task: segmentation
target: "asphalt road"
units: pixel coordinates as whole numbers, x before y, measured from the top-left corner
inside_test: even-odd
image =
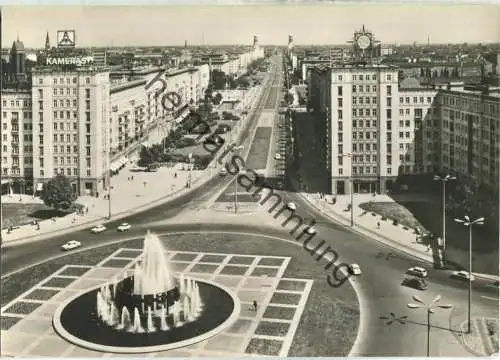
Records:
[[[424,323],[425,317],[424,312],[411,312],[407,307],[412,295],[418,294],[425,300],[430,300],[437,294],[441,294],[443,298],[442,302],[450,303],[460,310],[467,308],[467,283],[451,279],[448,272],[430,269],[427,281],[430,288],[426,291],[414,290],[400,285],[406,270],[413,265],[428,265],[373,240],[363,238],[342,226],[333,223],[295,194],[282,192],[281,195],[285,201],[294,201],[298,206],[298,214],[308,219],[315,218],[317,223],[318,238],[323,240],[338,252],[341,261],[349,263],[358,263],[363,271],[362,275],[353,280],[358,284],[363,298],[366,302],[366,308],[362,308],[364,326],[367,332],[363,336],[363,340],[358,350],[361,355],[399,356],[424,355],[426,326],[415,324],[386,326],[378,317],[387,316],[392,312],[399,316],[407,315],[413,322]],[[41,261],[60,253],[60,246],[70,239],[81,241],[84,248],[123,238],[124,235],[113,230],[123,221],[136,225],[125,237],[143,236],[144,228],[139,224],[170,218],[194,202],[202,202],[214,193],[213,189],[227,186],[232,181],[229,177],[215,179],[190,193],[174,201],[107,225],[110,230],[98,235],[93,235],[86,230],[37,242],[4,249],[2,255],[2,273],[9,272],[27,265]],[[257,234],[282,235],[286,234],[286,230],[277,226],[276,230],[227,224],[192,224],[188,225],[170,225],[147,227],[156,232],[173,231],[205,231],[222,227],[227,231],[251,231]],[[473,286],[473,313],[488,312],[491,317],[498,316],[498,299],[498,290],[487,289],[482,281],[476,281]],[[441,355],[455,355],[454,350],[459,344],[450,345],[450,350],[443,347],[446,337],[453,337],[447,329],[449,322],[449,310],[434,314],[433,323],[445,329],[433,328],[433,332],[440,335],[432,337],[431,356],[439,349]],[[386,256],[390,251],[395,255],[386,260]]]

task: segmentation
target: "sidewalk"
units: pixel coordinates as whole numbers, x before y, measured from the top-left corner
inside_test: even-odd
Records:
[[[2,231],[2,239],[3,243],[22,241],[31,241],[65,233],[91,227],[102,222],[114,221],[139,211],[148,209],[168,200],[172,200],[204,184],[218,174],[219,165],[217,161],[220,154],[216,154],[211,164],[204,170],[191,170],[191,188],[186,188],[189,176],[188,164],[179,163],[170,168],[162,167],[156,172],[130,171],[135,167],[129,164],[116,175],[111,178],[111,208],[112,218],[108,220],[109,208],[109,201],[102,196],[98,198],[87,196],[79,197],[76,202],[87,207],[89,212],[84,215],[69,215],[61,218],[57,218],[55,222],[51,220],[39,221],[40,231],[34,225],[24,225],[8,234],[6,229]],[[260,86],[252,93],[253,99],[251,109],[241,125],[233,128],[231,136],[235,139],[239,139],[248,122],[253,116],[264,90],[264,86]],[[42,200],[28,196],[25,201],[40,202]],[[12,199],[18,199],[18,195],[13,195]]]
[[[363,203],[371,201],[378,202],[391,202],[395,201],[386,195],[356,194],[354,197],[354,205],[353,209],[354,217],[354,230],[363,235],[374,239],[430,263],[434,262],[432,252],[428,250],[426,245],[416,242],[416,235],[413,229],[404,229],[402,225],[395,226],[390,222],[381,220],[379,215],[374,216],[370,213],[365,213],[357,204]],[[339,222],[346,226],[350,226],[351,212],[346,211],[351,200],[349,195],[340,196],[336,196],[337,201],[334,205],[332,202],[333,195],[328,195],[321,199],[319,194],[304,193],[300,193],[301,196],[320,211],[335,221]],[[499,277],[494,275],[474,273],[476,276],[492,280],[498,280]],[[377,228],[377,223],[380,223],[380,229]]]

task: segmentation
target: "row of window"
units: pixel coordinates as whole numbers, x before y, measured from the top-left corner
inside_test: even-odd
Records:
[[[63,88],[58,88],[60,89],[54,88],[53,91],[53,95],[56,96],[63,96],[65,91],[64,92],[65,89]],[[70,89],[72,88],[66,88],[66,95],[68,96],[71,95],[71,90],[73,90],[72,92],[75,97],[78,93],[78,89],[76,88]],[[90,98],[90,89],[86,88],[88,89],[85,89],[85,96],[86,98]],[[42,99],[43,96],[43,92],[42,89],[39,89],[39,95]]]
[[[499,107],[497,104],[489,103],[483,103],[481,107],[481,102],[474,99],[462,99],[459,97],[447,96],[443,96],[442,100],[444,105],[450,105],[457,108],[469,111],[477,112],[481,110],[492,115],[499,115]]]
[[[32,119],[32,112],[23,112],[23,119]],[[15,112],[12,112],[12,121],[19,121],[19,113]],[[6,119],[8,115],[6,111],[2,112],[2,116],[5,120]]]
[[[65,103],[66,105],[66,107],[72,107],[70,106],[77,107],[77,100],[75,99],[74,98],[71,102],[71,99],[66,99],[66,103],[63,98],[58,101],[57,100],[53,100],[53,106],[57,108],[59,103],[59,107],[65,107]],[[86,100],[85,102],[85,106],[86,110],[90,110],[90,100]]]
[[[412,103],[416,104],[418,103],[423,104],[425,99],[424,97],[413,97],[413,102],[409,101],[411,100],[411,97],[400,97],[399,100],[400,104],[406,103],[407,104]],[[427,102],[428,104],[432,103],[432,97],[427,97]]]
[[[53,84],[59,84],[64,85],[62,84],[70,85],[71,83],[76,84],[77,84],[77,77],[71,77],[73,78],[67,77],[60,77],[59,79],[57,78],[53,78]],[[43,79],[45,78],[41,77],[38,80],[39,85],[44,83]],[[85,83],[88,84],[90,84],[90,78],[88,77],[85,78]]]
[[[10,103],[10,107],[20,107],[22,103],[22,107],[26,108],[27,107],[31,107],[32,105],[32,104],[31,100],[11,100]],[[7,106],[7,100],[3,100],[2,103],[3,107],[6,108]]]

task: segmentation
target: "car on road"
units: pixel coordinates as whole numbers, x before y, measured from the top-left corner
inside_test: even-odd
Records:
[[[275,159],[278,160],[282,159],[281,158],[281,155],[278,153],[275,154]]]
[[[407,270],[407,274],[423,278],[427,277],[428,273],[427,270],[421,267],[415,266],[416,267],[412,267]]]
[[[469,278],[470,280],[470,281],[474,281],[475,279],[474,275],[470,275],[470,278],[469,277],[469,273],[466,271],[462,270],[462,271],[453,272],[451,276],[452,278],[469,281]]]
[[[227,170],[224,168],[222,168],[219,173],[220,176],[224,176],[227,175]]]
[[[348,267],[349,272],[353,275],[361,275],[362,273],[362,272],[359,265],[354,263],[355,264],[350,264]]]
[[[106,228],[104,225],[100,224],[96,226],[91,229],[91,232],[95,234],[103,232],[107,229]]]
[[[287,204],[287,208],[292,211],[296,211],[297,210],[297,206],[294,204],[296,203],[290,202],[288,203]]]
[[[402,285],[405,286],[413,288],[419,290],[427,290],[428,286],[424,279],[417,278],[404,278],[403,282],[402,280]]]
[[[312,235],[316,233],[316,229],[315,228],[311,226],[307,226],[304,230],[304,232],[310,235]]]
[[[132,226],[128,223],[123,223],[119,225],[117,229],[120,232],[122,232],[130,230]]]
[[[75,249],[80,247],[81,245],[81,243],[75,240],[71,240],[61,246],[61,248],[63,251],[67,251]]]

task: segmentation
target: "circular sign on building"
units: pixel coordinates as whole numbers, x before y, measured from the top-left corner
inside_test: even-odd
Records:
[[[357,41],[356,41],[359,48],[363,50],[367,49],[370,46],[371,42],[370,38],[366,35],[362,35],[358,37]]]

